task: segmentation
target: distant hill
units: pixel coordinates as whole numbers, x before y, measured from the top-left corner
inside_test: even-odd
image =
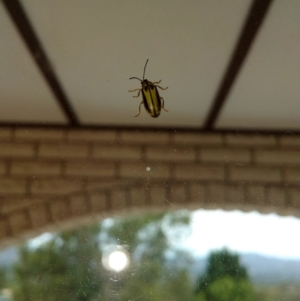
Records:
[[[294,282],[300,282],[300,260],[287,260],[282,259],[263,256],[255,254],[242,254],[240,257],[240,262],[247,268],[249,275],[254,283],[269,284],[285,283]]]
[[[240,254],[240,260],[241,264],[245,266],[251,279],[253,283],[260,284],[274,284],[294,282],[300,282],[300,260],[287,260],[276,258],[269,257],[251,253],[249,254]],[[197,279],[199,275],[203,274],[205,270],[207,262],[207,258],[203,257],[198,257],[190,268],[190,272],[193,280]]]

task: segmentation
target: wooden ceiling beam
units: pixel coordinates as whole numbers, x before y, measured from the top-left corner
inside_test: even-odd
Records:
[[[268,11],[273,0],[253,0],[253,1],[236,45],[231,58],[220,85],[214,98],[213,103],[205,121],[204,126],[205,130],[212,130],[215,125],[218,118],[233,85],[237,78],[242,66],[245,61],[251,47],[262,25]]]
[[[18,0],[2,0],[5,7],[8,13],[30,52],[32,56],[49,86],[51,90],[58,102],[64,114],[69,122],[73,126],[79,126],[79,120],[71,104],[58,79],[47,55],[41,44],[35,31],[25,11]]]

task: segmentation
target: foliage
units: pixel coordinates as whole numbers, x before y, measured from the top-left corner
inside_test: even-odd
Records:
[[[7,277],[7,273],[5,269],[1,268],[0,269],[0,291],[1,289],[6,287],[8,281]]]
[[[136,299],[156,301],[175,300],[192,300],[193,296],[192,287],[185,265],[189,262],[189,256],[169,243],[170,229],[176,230],[176,238],[179,239],[185,232],[189,223],[189,215],[185,212],[179,212],[174,214],[148,214],[141,218],[131,217],[115,221],[107,230],[107,242],[117,242],[127,245],[132,258],[132,264],[120,280],[120,286],[119,290],[120,300],[132,300]],[[171,253],[173,260],[169,259]]]
[[[251,301],[256,299],[254,296],[254,291],[251,284],[246,280],[238,280],[228,276],[219,279],[215,281],[208,287],[207,294],[211,300],[224,301]]]
[[[129,217],[122,219],[114,220],[113,224],[107,229],[107,236],[106,243],[116,243],[127,246],[129,253],[133,256],[135,260],[144,261],[142,260],[151,261],[155,261],[161,264],[165,263],[166,256],[166,252],[171,250],[175,255],[181,253],[181,257],[183,262],[188,259],[186,253],[182,253],[180,249],[176,249],[176,247],[170,245],[170,241],[169,238],[171,229],[176,231],[176,238],[179,239],[186,230],[190,220],[189,215],[186,211],[181,211],[171,214],[148,214],[142,217]]]
[[[83,228],[58,234],[46,243],[35,246],[31,244],[23,246],[20,250],[20,259],[14,270],[14,281],[13,292],[15,301],[52,301],[61,300],[88,301],[105,300],[109,299],[114,295],[118,295],[118,300],[132,300],[136,299],[156,301],[175,300],[192,300],[194,296],[190,280],[184,265],[190,259],[185,253],[170,244],[168,229],[171,227],[176,233],[178,240],[189,224],[189,214],[184,211],[170,215],[156,214],[150,214],[140,217],[129,217],[111,220],[98,226]],[[119,273],[115,273],[104,270],[101,263],[102,253],[106,244],[117,244],[126,245],[131,256],[131,264],[127,270]]]
[[[207,290],[208,285],[219,279],[227,276],[232,278],[236,280],[240,280],[243,279],[248,280],[248,276],[245,267],[241,266],[239,262],[239,258],[237,254],[230,253],[228,250],[224,249],[222,250],[213,252],[209,255],[207,267],[205,274],[200,276],[198,282],[197,289],[196,291],[198,292]]]
[[[192,285],[186,267],[190,260],[188,255],[179,248],[181,238],[186,235],[189,222],[189,214],[183,211],[172,214],[150,214],[139,217],[128,217],[120,219],[111,219],[100,225],[57,234],[46,243],[38,245],[29,244],[20,248],[20,259],[14,268],[13,291],[15,301],[50,301],[63,300],[85,301],[110,300],[116,296],[115,300],[174,301],[246,301],[250,300],[271,301],[296,301],[300,300],[299,284],[284,284],[272,287],[253,288],[249,281],[246,269],[240,265],[238,255],[222,250],[210,254],[205,274],[200,276],[197,283],[197,295],[192,289]],[[125,272],[115,273],[105,271],[102,267],[101,260],[103,247],[109,243],[126,245],[131,256],[131,264]],[[0,288],[9,285],[4,272],[0,272]]]
[[[133,267],[129,272],[133,272],[133,276],[127,277],[124,282],[120,291],[120,295],[122,296],[121,300],[130,300],[139,299],[146,301],[161,301],[170,300],[179,301],[192,300],[193,296],[192,286],[187,271],[183,269],[169,268],[164,269],[157,263],[153,262],[149,263],[143,262],[142,265]]]
[[[14,298],[17,301],[41,300],[46,301],[67,300],[75,300],[82,301],[93,300],[101,291],[101,254],[99,250],[97,235],[99,231],[98,227],[82,228],[76,231],[71,231],[56,235],[54,239],[44,244],[37,248],[27,246],[23,246],[20,251],[20,261],[15,267],[15,284],[13,288]]]
[[[229,300],[234,301],[242,301],[253,300],[254,295],[254,291],[249,281],[246,269],[240,265],[238,255],[231,253],[228,250],[224,249],[223,250],[212,252],[209,257],[206,271],[204,275],[200,276],[197,284],[196,293],[200,294],[198,300],[209,301],[225,301]]]

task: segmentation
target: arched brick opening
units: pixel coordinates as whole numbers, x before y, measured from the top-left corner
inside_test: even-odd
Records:
[[[283,215],[300,216],[300,138],[287,135],[278,136],[267,135],[206,134],[187,132],[172,132],[112,130],[20,129],[4,128],[0,131],[1,146],[0,151],[0,246],[7,246],[35,236],[44,231],[53,231],[95,221],[108,216],[158,210],[217,208],[228,210],[240,209],[244,211],[274,212]]]

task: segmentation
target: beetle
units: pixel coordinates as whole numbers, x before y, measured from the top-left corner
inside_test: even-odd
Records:
[[[142,91],[142,97],[143,99],[139,107],[139,112],[135,117],[139,116],[141,112],[141,105],[144,104],[144,107],[151,117],[157,118],[160,114],[161,110],[162,109],[168,112],[164,107],[164,99],[159,95],[157,87],[158,88],[162,89],[160,90],[165,90],[169,87],[163,88],[158,85],[161,81],[161,80],[157,82],[151,82],[146,79],[145,78],[144,80],[146,67],[149,59],[148,58],[144,67],[143,80],[140,79],[136,77],[131,77],[130,80],[133,79],[138,79],[141,83],[142,88],[139,89],[129,90],[129,92],[139,91],[137,95],[132,97],[138,98],[140,94]]]

